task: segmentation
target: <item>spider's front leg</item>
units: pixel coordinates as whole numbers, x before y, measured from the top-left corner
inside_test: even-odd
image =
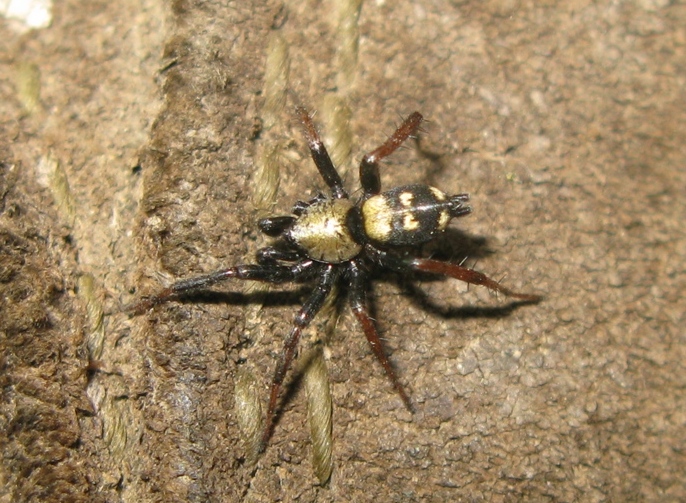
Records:
[[[259,250],[256,254],[257,261],[261,265],[279,265],[279,262],[291,262],[304,261],[302,254],[296,250],[292,249],[283,249],[272,247],[266,247]]]
[[[260,219],[258,222],[258,229],[265,234],[271,237],[276,237],[281,235],[289,228],[293,225],[296,220],[296,218],[292,216],[276,216]]]
[[[313,261],[305,260],[289,266],[273,263],[269,263],[250,265],[240,265],[217,271],[210,274],[187,279],[176,282],[152,296],[144,298],[124,308],[124,311],[132,313],[136,315],[141,314],[157,305],[176,299],[183,294],[194,291],[205,289],[215,284],[231,279],[251,280],[272,283],[284,283],[303,279],[307,277],[314,276],[316,272]]]
[[[258,221],[258,227],[263,233],[271,237],[277,237],[286,233],[296,222],[298,217],[303,215],[310,206],[327,200],[326,196],[320,193],[310,200],[306,202],[302,201],[297,202],[292,209],[293,215],[281,216],[276,216],[263,218]]]
[[[308,326],[325,303],[326,299],[340,276],[340,267],[328,263],[321,271],[321,278],[316,288],[295,317],[294,325],[285,341],[281,356],[277,365],[271,387],[270,396],[265,426],[260,447],[260,452],[265,449],[272,432],[277,402],[283,382],[293,360],[298,342],[303,330]]]
[[[320,174],[332,192],[334,198],[339,199],[348,197],[343,185],[342,179],[336,170],[307,110],[302,107],[297,107],[296,111],[304,128],[305,136],[313,159],[318,169]]]

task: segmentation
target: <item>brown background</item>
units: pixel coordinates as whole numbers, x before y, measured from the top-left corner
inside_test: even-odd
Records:
[[[0,26],[0,244],[1,444],[0,501],[683,501],[686,497],[685,338],[684,334],[686,139],[686,6],[665,1],[599,2],[436,1],[344,3],[331,0],[298,2],[56,2],[52,27],[19,35],[4,21]],[[510,310],[507,301],[451,281],[430,281],[415,290],[382,274],[374,289],[380,328],[390,354],[418,407],[414,417],[404,410],[347,310],[326,349],[333,396],[334,474],[325,488],[314,477],[302,389],[290,393],[268,449],[255,466],[249,466],[234,412],[234,382],[239,367],[256,376],[263,401],[282,340],[303,293],[254,298],[232,294],[203,296],[198,304],[174,303],[130,320],[119,307],[171,280],[249,260],[264,240],[256,230],[255,181],[266,152],[276,152],[281,178],[274,211],[285,212],[296,199],[309,197],[321,187],[291,110],[297,100],[317,111],[316,121],[329,145],[337,138],[349,138],[334,147],[349,187],[357,189],[354,162],[385,139],[402,117],[417,109],[429,120],[420,141],[394,155],[382,168],[384,187],[415,182],[471,194],[474,213],[427,252],[471,263],[515,289],[545,293],[544,303]],[[224,291],[244,292],[244,286],[228,284]]]

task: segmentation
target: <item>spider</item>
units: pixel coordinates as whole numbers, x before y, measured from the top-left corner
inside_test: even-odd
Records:
[[[412,113],[383,144],[363,157],[358,171],[363,195],[357,200],[350,199],[307,110],[298,106],[295,111],[303,126],[305,138],[315,165],[331,192],[329,196],[320,194],[307,202],[298,201],[292,209],[292,215],[263,218],[258,223],[259,229],[268,236],[279,238],[276,244],[256,251],[257,263],[233,266],[210,274],[179,281],[151,296],[140,300],[127,309],[137,315],[186,293],[199,290],[230,279],[250,280],[278,284],[290,282],[313,282],[316,286],[297,314],[290,332],[286,339],[272,380],[267,413],[260,446],[263,451],[272,433],[277,404],[284,379],[292,363],[301,334],[324,304],[327,297],[337,283],[346,282],[349,288],[348,301],[376,357],[408,410],[413,411],[412,403],[383,349],[374,321],[370,315],[367,293],[371,269],[382,267],[399,273],[418,272],[446,276],[471,284],[481,285],[491,290],[528,303],[539,302],[541,296],[514,292],[481,273],[458,264],[408,256],[402,251],[408,247],[417,247],[433,239],[445,230],[452,219],[470,214],[469,194],[448,195],[436,188],[420,184],[401,186],[381,193],[379,162],[391,154],[418,130],[423,118],[419,112]]]

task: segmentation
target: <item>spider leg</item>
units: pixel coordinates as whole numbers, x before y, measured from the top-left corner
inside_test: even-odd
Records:
[[[501,285],[501,284],[482,273],[457,264],[435,260],[415,258],[408,260],[397,257],[386,252],[382,252],[377,250],[374,255],[378,262],[387,267],[399,272],[404,272],[411,270],[446,276],[462,281],[466,283],[484,286],[489,289],[513,298],[519,299],[526,302],[538,302],[542,300],[542,296],[534,294],[519,293]]]
[[[266,247],[259,250],[256,255],[257,257],[257,262],[262,265],[269,265],[278,264],[279,261],[290,262],[295,262],[303,258],[301,253],[296,250],[290,249],[281,249],[273,247]]]
[[[294,215],[299,216],[303,215],[308,208],[314,204],[327,200],[327,196],[320,192],[307,202],[303,201],[297,201],[291,210]]]
[[[281,235],[285,230],[292,226],[296,219],[294,216],[276,216],[260,219],[258,222],[258,227],[260,231],[269,236],[274,237]]]
[[[261,444],[261,452],[265,448],[272,432],[278,397],[286,374],[289,369],[295,354],[295,350],[302,332],[314,318],[323,305],[340,275],[340,268],[333,265],[329,265],[322,269],[320,282],[314,291],[295,317],[294,325],[285,341],[281,357],[277,365],[272,383],[266,421]]]
[[[348,196],[343,186],[343,182],[335,168],[323,143],[316,130],[308,111],[302,107],[297,107],[296,111],[303,125],[306,139],[313,159],[322,177],[331,190],[335,199],[347,198]]]
[[[414,270],[448,276],[470,284],[474,284],[484,286],[493,291],[501,293],[507,296],[529,302],[539,302],[542,298],[542,296],[534,294],[519,293],[503,286],[501,284],[482,273],[456,264],[428,259],[413,259],[408,266]]]
[[[353,261],[350,265],[350,294],[352,310],[361,326],[370,345],[373,352],[391,381],[395,389],[399,394],[405,405],[410,412],[414,412],[414,408],[408,395],[400,382],[394,369],[385,353],[373,319],[369,315],[369,308],[367,298],[367,285],[364,271],[358,264]]]
[[[310,260],[306,260],[290,266],[275,264],[240,265],[217,271],[210,274],[187,279],[176,282],[154,295],[140,300],[124,308],[125,311],[135,314],[141,314],[155,306],[173,299],[186,292],[207,288],[217,283],[231,279],[252,280],[273,283],[282,283],[300,280],[316,275],[318,268],[316,263]]]
[[[265,234],[272,237],[276,237],[282,234],[294,224],[299,216],[303,215],[308,208],[314,204],[324,201],[328,199],[324,194],[320,193],[307,202],[301,201],[297,201],[292,210],[293,215],[283,216],[276,216],[264,218],[258,221],[258,228]]]
[[[423,119],[422,115],[418,112],[414,112],[401,124],[386,142],[376,149],[364,156],[361,162],[359,170],[360,183],[364,191],[364,200],[380,192],[381,188],[378,162],[393,153],[397,148],[413,134],[415,133]]]

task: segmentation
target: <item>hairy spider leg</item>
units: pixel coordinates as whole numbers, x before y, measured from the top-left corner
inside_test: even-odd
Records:
[[[399,146],[417,131],[423,119],[422,115],[418,112],[414,112],[404,121],[388,139],[384,144],[364,156],[360,164],[359,173],[360,182],[364,192],[363,200],[379,193],[381,189],[379,170],[379,161],[393,153]]]
[[[331,190],[334,198],[339,199],[348,197],[343,185],[342,179],[335,168],[321,139],[318,134],[310,116],[307,110],[303,107],[297,107],[296,111],[301,121],[304,128],[305,137],[308,143],[312,158],[318,169],[320,174]]]
[[[350,289],[350,301],[353,312],[362,327],[366,337],[376,357],[381,364],[387,375],[390,379],[395,389],[401,397],[405,405],[410,412],[414,412],[414,408],[408,395],[400,382],[394,369],[385,353],[373,319],[369,315],[369,305],[367,299],[367,284],[365,271],[354,261],[352,261],[349,268],[351,286]]]
[[[295,216],[275,216],[261,219],[258,222],[258,229],[265,234],[271,237],[277,237],[284,233],[289,227],[293,225],[296,220]]]
[[[450,277],[471,284],[480,285],[509,297],[532,303],[542,301],[542,296],[534,294],[518,293],[504,286],[481,272],[452,263],[429,259],[414,258],[409,260],[401,258],[390,253],[368,247],[374,258],[381,265],[397,272],[406,272],[410,270],[435,274]]]
[[[268,410],[260,448],[261,452],[265,449],[272,432],[278,397],[285,377],[293,360],[298,342],[303,330],[308,326],[325,303],[327,297],[340,276],[341,267],[333,265],[329,265],[323,269],[318,285],[295,317],[294,325],[285,341],[283,349],[272,380]]]
[[[184,293],[209,287],[217,283],[232,279],[251,280],[272,283],[283,283],[313,278],[321,267],[319,263],[309,260],[288,266],[275,263],[252,265],[240,265],[217,271],[210,274],[187,279],[176,282],[152,296],[141,300],[123,309],[136,314],[141,314],[155,306],[173,299]]]
[[[480,272],[456,264],[429,259],[419,259],[415,258],[408,264],[410,268],[419,271],[442,275],[457,279],[466,283],[484,286],[489,289],[513,298],[528,302],[538,302],[543,299],[540,295],[532,294],[519,293],[503,286],[498,282],[492,279]]]
[[[301,253],[296,250],[282,249],[271,247],[264,247],[256,253],[257,260],[259,264],[264,265],[278,264],[279,261],[290,262],[295,262],[303,259]]]
[[[299,216],[303,215],[308,208],[314,204],[328,200],[330,198],[320,193],[307,202],[301,201],[296,202],[291,211],[294,215],[282,216],[275,216],[263,218],[258,221],[258,228],[265,234],[272,237],[277,237],[285,233],[296,221]]]

